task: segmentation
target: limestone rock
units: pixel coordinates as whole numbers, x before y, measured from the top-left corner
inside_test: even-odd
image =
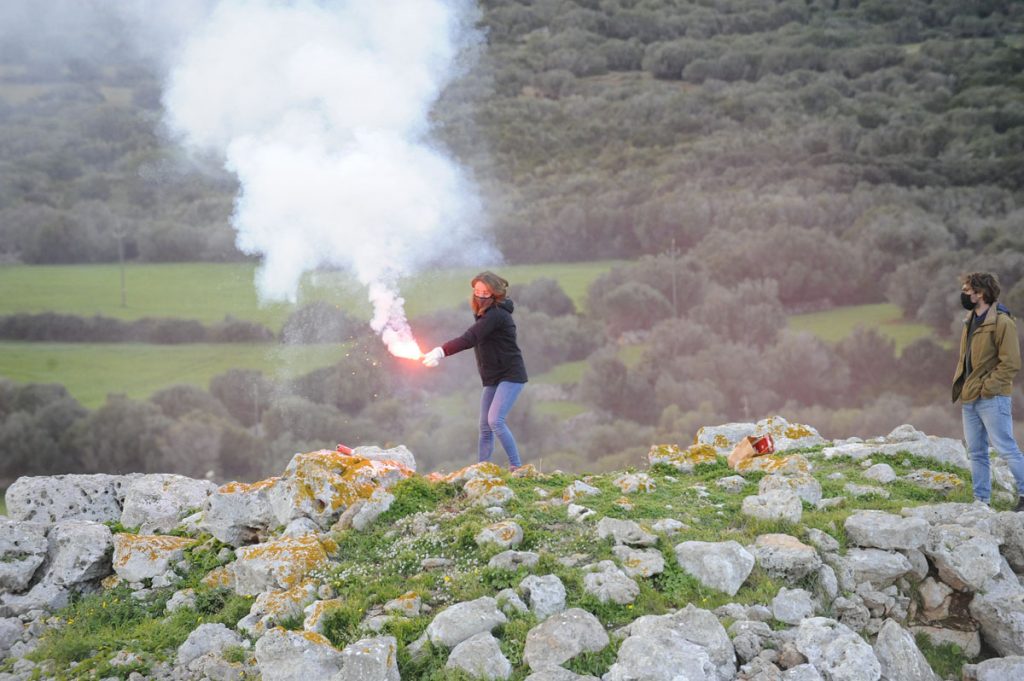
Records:
[[[264,532],[272,525],[277,524],[270,502],[270,490],[279,478],[273,478],[249,484],[234,482],[223,485],[212,492],[208,498],[203,516],[199,526],[219,540],[232,546],[237,547],[257,541],[260,534]]]
[[[113,535],[106,525],[94,521],[80,520],[64,520],[57,523],[49,532],[47,565],[43,580],[62,586],[69,586],[86,583],[108,576],[112,572],[111,556],[113,544]]]
[[[466,482],[464,489],[468,498],[472,500],[474,505],[488,507],[496,506],[503,507],[515,497],[514,492],[510,489],[501,478],[485,478],[481,477]]]
[[[983,640],[1002,656],[1024,656],[1024,588],[1019,587],[1015,590],[995,590],[984,593],[976,593],[969,606],[970,614],[978,622]]]
[[[921,518],[906,518],[879,511],[868,510],[854,513],[847,518],[844,525],[849,541],[856,546],[884,549],[917,549],[924,545],[928,538],[929,524]]]
[[[819,570],[822,565],[821,557],[814,548],[801,542],[794,536],[783,534],[767,534],[758,536],[750,550],[759,566],[771,577],[790,582],[799,580]]]
[[[561,580],[555,575],[547,575],[541,576],[531,575],[520,581],[519,588],[534,615],[538,621],[543,621],[552,615],[564,610],[566,603],[566,590]]]
[[[220,652],[229,647],[241,645],[243,639],[239,634],[220,623],[201,624],[189,634],[186,640],[177,650],[177,660],[179,665],[187,667],[191,662],[202,656],[211,652]]]
[[[523,530],[516,522],[509,520],[507,521],[500,521],[482,529],[474,539],[478,546],[482,546],[486,544],[493,544],[505,549],[517,546],[523,541]]]
[[[1024,656],[1007,656],[1009,657],[990,659],[973,666],[973,678],[977,681],[1005,681],[1024,678]],[[969,678],[966,673],[965,667],[965,678]]]
[[[48,544],[45,526],[36,523],[11,520],[0,520],[0,591],[19,592],[26,589],[36,571],[43,563],[47,556]]]
[[[459,669],[471,675],[475,678],[491,680],[511,678],[512,665],[502,652],[498,641],[488,632],[481,632],[460,643],[452,649],[445,666],[449,669]]]
[[[622,520],[606,517],[598,521],[597,534],[600,539],[611,537],[615,543],[619,545],[642,546],[653,546],[657,544],[658,537],[643,530],[634,520]]]
[[[803,620],[813,616],[817,609],[817,605],[814,600],[812,594],[802,589],[790,589],[783,586],[771,603],[772,612],[775,619],[790,625],[797,625]]]
[[[1000,572],[1002,560],[999,550],[998,541],[990,534],[976,529],[957,525],[940,525],[930,528],[928,539],[922,550],[934,564],[942,581],[959,590],[979,591],[993,577]]]
[[[792,523],[798,523],[802,516],[802,507],[800,498],[793,491],[786,489],[777,490],[754,496],[748,496],[743,499],[741,512],[745,515],[764,520],[782,520]]]
[[[656,486],[654,481],[647,473],[627,473],[619,476],[613,480],[613,484],[620,489],[623,494],[631,494],[639,492],[653,492]]]
[[[596,652],[605,648],[609,642],[609,636],[600,622],[593,614],[578,608],[571,608],[554,615],[530,630],[527,635],[522,659],[531,669],[536,671],[559,666],[584,652]]]
[[[619,561],[624,572],[631,578],[640,577],[650,577],[664,572],[665,565],[663,553],[656,549],[636,549],[623,545],[618,545],[613,548],[613,553]]]
[[[495,627],[506,622],[508,618],[498,609],[496,599],[489,597],[482,597],[475,600],[454,604],[438,614],[426,629],[426,635],[432,644],[452,648],[467,639],[479,633],[492,631]]]
[[[207,497],[218,488],[215,484],[207,480],[197,480],[174,474],[150,474],[140,476],[128,485],[124,498],[120,523],[126,527],[138,527],[141,534],[165,534],[177,527],[183,518],[191,512],[204,506]]]
[[[274,627],[256,642],[255,653],[262,681],[309,681],[313,679],[330,679],[341,670],[343,661],[342,653],[334,648],[326,638],[312,632],[296,632]]]
[[[311,570],[324,564],[327,560],[327,551],[316,536],[306,535],[299,537],[284,537],[264,543],[241,547],[236,550],[237,559],[227,566],[234,578],[236,592],[242,595],[256,595],[265,591],[287,589],[297,585]]]
[[[30,476],[20,477],[6,490],[5,501],[10,520],[29,521],[50,524],[67,519],[92,520],[98,522],[111,522],[120,520],[125,489],[138,475],[121,476],[117,475],[94,474],[88,475]]]
[[[192,539],[182,537],[159,535],[140,535],[125,533],[120,533],[113,536],[114,551],[113,556],[113,569],[118,576],[129,582],[139,582],[145,579],[151,579],[165,573],[184,556],[184,549],[196,542]]]
[[[719,590],[731,596],[736,594],[754,567],[755,558],[737,542],[731,540],[726,542],[711,542],[689,541],[678,544],[675,548],[676,557],[679,564],[686,572],[693,576],[705,586]]]
[[[895,481],[897,476],[893,468],[889,464],[880,463],[870,466],[864,473],[864,477],[875,482],[882,484],[887,484]]]
[[[681,450],[678,445],[673,444],[653,445],[648,453],[648,460],[650,467],[659,464],[668,465],[680,472],[691,473],[698,464],[713,463],[718,459],[718,453],[713,446],[706,444],[695,444]]]
[[[600,490],[580,480],[576,480],[567,486],[563,494],[562,498],[565,503],[569,503],[575,501],[583,496],[592,496],[601,494]]]
[[[513,571],[522,566],[529,568],[536,566],[540,557],[536,552],[524,551],[507,550],[492,557],[488,563],[488,567],[503,569]]]
[[[635,638],[651,640],[682,641],[698,646],[710,659],[714,673],[710,678],[731,679],[735,673],[736,657],[734,649],[727,632],[713,613],[690,604],[673,614],[657,616],[650,615],[642,616],[624,628],[628,640]]]
[[[584,568],[584,590],[602,602],[610,601],[621,605],[632,603],[640,593],[638,585],[623,572],[611,561],[606,560]]]
[[[912,634],[903,628],[894,619],[887,619],[883,625],[873,646],[875,654],[880,664],[883,677],[889,679],[899,679],[903,681],[940,681],[917,646]]]
[[[863,549],[851,548],[847,553],[842,561],[845,566],[851,573],[855,583],[868,582],[877,587],[890,585],[913,569],[909,560],[903,554],[875,549]]]
[[[380,637],[361,639],[345,647],[341,654],[341,671],[330,681],[401,681],[397,662],[397,640],[391,636]]]
[[[820,483],[809,473],[799,473],[788,475],[775,473],[764,476],[759,483],[758,491],[759,495],[764,495],[771,491],[786,490],[793,492],[803,501],[815,506],[822,498],[822,489]]]
[[[408,448],[403,445],[399,445],[394,448],[385,449],[375,446],[358,446],[352,449],[352,455],[358,457],[370,460],[395,462],[414,472],[418,469],[415,458],[413,454]]]
[[[969,469],[969,463],[964,446],[961,441],[957,439],[928,436],[910,426],[905,425],[897,428],[886,437],[877,442],[870,443],[858,442],[825,447],[822,451],[822,456],[827,459],[838,457],[847,457],[859,460],[878,454],[885,456],[893,456],[904,453],[931,459],[940,463],[947,464]]]
[[[807,659],[826,679],[843,679],[847,681],[878,681],[881,677],[881,666],[870,645],[848,627],[832,619],[821,617],[815,617],[803,621],[799,627],[796,640],[796,647]]]

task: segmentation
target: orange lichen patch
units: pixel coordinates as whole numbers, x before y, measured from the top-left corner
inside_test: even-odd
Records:
[[[467,466],[444,477],[444,481],[451,484],[460,484],[472,479],[481,478],[500,478],[504,470],[492,462],[485,462]]]
[[[774,437],[784,437],[790,439],[799,439],[816,435],[808,426],[799,424],[791,424],[778,417],[773,416],[768,418],[764,422],[766,431],[771,433]]]
[[[618,506],[626,510],[630,510],[633,508],[633,504],[627,497],[623,496],[619,498],[613,503]]]
[[[234,574],[226,566],[223,566],[212,569],[201,581],[202,585],[212,588],[233,588],[235,581]]]
[[[509,489],[503,479],[497,478],[482,477],[472,479],[466,482],[464,489],[468,497],[475,498],[485,495],[498,488]]]
[[[908,480],[934,490],[949,490],[958,489],[963,486],[964,482],[959,477],[954,474],[927,470],[916,470],[906,476]]]
[[[736,465],[735,470],[739,473],[761,471],[769,473],[787,469],[791,472],[808,473],[811,467],[805,458],[797,456],[765,455],[741,461]]]
[[[279,591],[266,592],[258,596],[254,609],[266,615],[272,615],[280,617],[285,617],[301,615],[304,608],[316,600],[316,584],[310,580],[305,580],[288,589]]]
[[[389,486],[400,479],[414,475],[412,470],[398,462],[372,460],[331,450],[321,450],[294,456],[282,481],[291,491],[295,504],[311,504],[313,512],[333,514],[344,510],[360,499],[369,498],[376,489]]]
[[[511,476],[517,478],[531,478],[541,477],[541,474],[533,464],[526,464],[521,466],[510,474]]]
[[[326,562],[328,557],[324,547],[315,536],[306,535],[298,537],[283,537],[266,543],[242,547],[237,550],[238,562],[247,561],[267,561],[271,572],[279,585],[288,588],[293,587],[312,570]]]
[[[252,492],[273,487],[274,484],[280,480],[280,477],[272,477],[267,479],[250,483],[245,483],[234,481],[226,483],[218,488],[217,492],[223,494],[230,494]]]
[[[678,445],[670,444],[653,446],[648,454],[648,460],[651,465],[662,463],[675,467],[679,470],[692,471],[695,466],[706,463],[714,463],[718,457],[718,452],[713,444],[700,443],[689,446],[686,450],[680,450]]]
[[[293,632],[303,637],[312,643],[329,647],[333,647],[330,641],[324,635],[311,631],[300,631],[296,632]]]
[[[309,608],[303,623],[304,629],[322,634],[322,629],[321,624],[324,617],[330,613],[344,606],[347,601],[341,598],[334,599],[315,601]]]
[[[114,589],[124,581],[121,577],[116,574],[112,574],[102,579],[100,583],[103,589],[107,590]]]
[[[125,533],[114,534],[114,547],[113,564],[117,567],[124,567],[131,559],[141,557],[150,561],[155,561],[166,558],[196,543],[192,538],[161,535],[140,535]]]

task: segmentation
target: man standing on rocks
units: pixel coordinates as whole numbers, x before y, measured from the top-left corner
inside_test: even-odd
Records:
[[[1021,368],[1020,348],[1016,327],[1008,309],[996,301],[1001,290],[996,275],[989,273],[971,273],[962,278],[961,303],[969,312],[964,320],[959,356],[952,389],[953,402],[961,401],[964,435],[971,464],[974,499],[988,505],[991,495],[989,442],[1005,460],[1016,481],[1019,496],[1015,511],[1024,512],[1024,457],[1014,437],[1011,410],[1012,380]]]

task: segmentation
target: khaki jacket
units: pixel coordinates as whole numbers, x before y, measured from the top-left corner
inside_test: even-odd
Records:
[[[1012,381],[1021,368],[1021,359],[1018,335],[1014,321],[1007,313],[997,310],[997,304],[993,304],[988,310],[984,319],[973,335],[971,342],[971,373],[964,376],[968,328],[973,312],[969,312],[965,319],[961,336],[959,356],[952,388],[952,402],[959,400],[965,403],[998,395],[1011,395]]]

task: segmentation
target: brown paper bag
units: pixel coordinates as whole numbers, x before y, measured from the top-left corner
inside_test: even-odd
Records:
[[[727,461],[731,469],[736,470],[739,463],[758,455],[752,443],[755,437],[749,436],[741,439],[729,455]]]

